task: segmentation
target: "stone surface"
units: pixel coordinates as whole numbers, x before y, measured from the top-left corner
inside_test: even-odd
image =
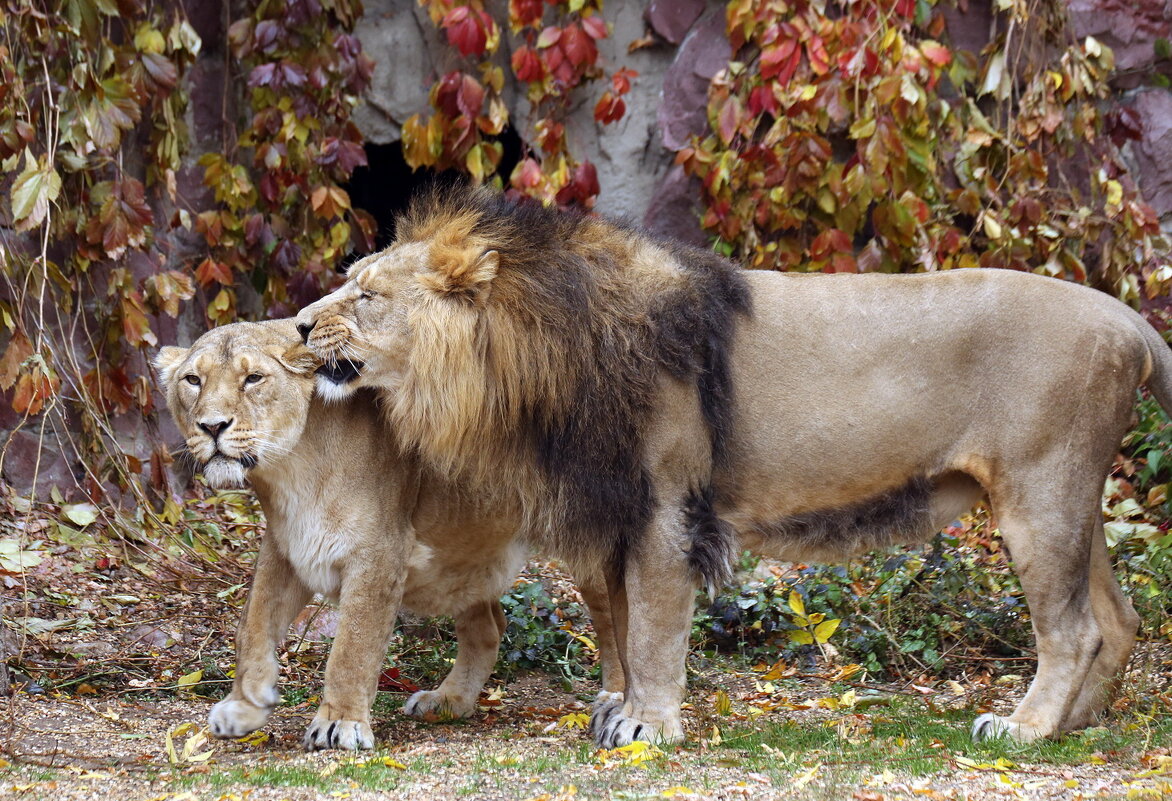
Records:
[[[676,165],[671,167],[657,188],[653,199],[643,219],[643,226],[652,233],[677,239],[695,245],[703,247],[708,245],[711,236],[700,227],[699,218],[702,210],[699,179],[686,175],[682,167]]]
[[[1172,92],[1157,87],[1136,92],[1127,103],[1138,112],[1143,125],[1142,139],[1131,144],[1131,152],[1138,168],[1136,174],[1145,198],[1166,223],[1172,212]]]
[[[673,62],[664,77],[662,97],[658,113],[658,122],[664,146],[675,152],[687,145],[691,135],[704,133],[707,129],[707,92],[711,78],[728,64],[732,52],[725,33],[725,15],[722,6],[713,6],[698,20],[681,45]]]
[[[57,487],[68,494],[77,484],[68,462],[56,446],[56,438],[49,433],[43,438],[30,430],[20,430],[7,435],[7,443],[0,446],[5,451],[0,476],[11,485],[18,495],[28,496],[34,489],[38,497],[47,498],[52,488]]]
[[[1172,37],[1172,4],[1162,0],[1070,0],[1068,7],[1075,35],[1080,38],[1091,35],[1114,50],[1118,78],[1126,78],[1125,73],[1136,72],[1136,78],[1141,78],[1146,66],[1155,60],[1154,45],[1156,39]]]
[[[353,119],[368,141],[379,144],[394,142],[399,138],[402,123],[414,114],[428,112],[428,93],[438,74],[457,67],[457,56],[447,48],[435,26],[414,0],[367,0],[362,22],[355,28],[364,52],[375,61],[375,69],[364,103],[355,110]]]
[[[707,3],[703,0],[651,0],[646,9],[645,18],[648,23],[657,34],[672,44],[679,45],[684,39],[691,27],[705,10]]]

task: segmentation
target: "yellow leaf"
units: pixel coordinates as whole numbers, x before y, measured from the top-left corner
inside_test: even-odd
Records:
[[[1122,201],[1122,187],[1119,181],[1113,179],[1106,182],[1106,200],[1109,205],[1119,206]]]
[[[722,688],[716,693],[715,708],[717,714],[724,716],[730,715],[731,710],[731,700],[726,692]]]
[[[665,789],[661,794],[662,797],[669,798],[679,795],[692,795],[696,793],[693,790],[685,786],[679,785]]]
[[[261,745],[269,741],[270,735],[262,731],[258,730],[236,739],[236,742],[244,744],[256,746]]]
[[[1069,779],[1064,782],[1064,786],[1069,789],[1073,789],[1079,787],[1079,781],[1076,779]]]
[[[815,613],[808,616],[807,625],[817,625],[825,620],[825,615],[821,613]]]
[[[397,770],[407,770],[407,766],[404,764],[390,757],[385,757],[381,760],[383,765]]]
[[[563,728],[576,729],[585,729],[589,723],[589,717],[586,713],[576,712],[563,715],[558,721],[558,726]]]
[[[198,683],[202,678],[203,674],[202,669],[198,669],[179,678],[177,682],[178,687],[189,687]]]
[[[985,233],[990,239],[997,240],[1001,238],[1002,234],[1002,228],[999,222],[990,214],[985,214],[983,221]]]
[[[505,766],[521,764],[522,759],[520,756],[514,755],[498,755],[493,758],[497,763]]]
[[[817,92],[817,87],[811,84],[807,84],[803,88],[799,95],[799,99],[802,101],[807,101],[814,98]]]
[[[813,636],[810,632],[803,630],[790,630],[788,634],[789,639],[796,644],[807,645],[813,644],[814,640]]]
[[[805,612],[804,603],[799,593],[795,590],[791,590],[788,600],[789,607],[795,614],[804,616]]]
[[[875,120],[872,116],[871,118],[857,119],[851,126],[849,132],[849,137],[853,139],[859,139],[871,137],[875,133],[877,125]]]
[[[841,623],[841,619],[831,619],[819,623],[815,628],[813,634],[815,640],[819,643],[826,643],[835,632]]]

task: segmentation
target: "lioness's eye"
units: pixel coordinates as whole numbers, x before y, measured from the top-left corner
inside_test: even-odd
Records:
[[[245,380],[245,386],[255,384],[262,380],[263,376],[260,374],[255,374],[255,373],[247,376]]]
[[[193,386],[199,387],[200,381],[199,377],[193,374],[189,374],[184,377],[185,381]]]
[[[364,300],[368,300],[376,296],[377,293],[370,290],[365,290],[361,293],[360,298]]]

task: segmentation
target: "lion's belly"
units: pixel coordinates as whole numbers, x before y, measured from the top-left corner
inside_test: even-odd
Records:
[[[1137,382],[1136,365],[1125,366],[1135,331],[1107,298],[1084,288],[1027,275],[997,271],[961,271],[930,276],[811,277],[750,274],[756,314],[738,332],[733,361],[737,416],[733,461],[722,480],[734,500],[720,511],[749,540],[770,538],[761,530],[798,515],[831,512],[900,490],[918,481],[959,471],[985,483],[1005,464],[1035,459],[1054,442],[1054,432],[1093,428],[1097,407],[1087,401],[1088,389]]]

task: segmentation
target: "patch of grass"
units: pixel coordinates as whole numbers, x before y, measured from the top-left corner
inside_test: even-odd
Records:
[[[403,784],[405,776],[412,771],[418,773],[429,769],[424,760],[417,760],[404,771],[382,764],[380,756],[373,756],[354,763],[343,763],[334,770],[323,775],[323,769],[312,765],[275,764],[256,767],[240,766],[200,776],[179,776],[175,784],[191,787],[205,784],[216,790],[245,785],[259,787],[292,787],[331,791],[356,786],[362,789],[378,791],[395,789]]]
[[[1168,742],[1172,735],[1172,719],[1134,717],[1051,740],[1023,744],[1004,739],[974,742],[969,731],[976,712],[968,709],[934,709],[915,699],[894,699],[889,706],[866,717],[872,730],[854,729],[849,712],[828,722],[769,721],[763,720],[726,730],[718,750],[747,768],[781,779],[799,769],[817,763],[850,775],[875,773],[888,770],[922,776],[953,768],[948,755],[959,755],[978,762],[992,762],[1001,757],[1018,764],[1078,765],[1088,763],[1095,754],[1110,753],[1120,755],[1137,753],[1153,742]]]

